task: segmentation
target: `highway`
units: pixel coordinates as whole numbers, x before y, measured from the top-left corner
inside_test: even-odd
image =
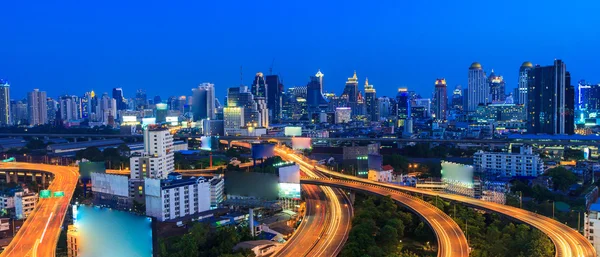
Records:
[[[64,191],[64,197],[41,199],[39,200],[35,209],[32,214],[28,217],[18,232],[9,245],[0,256],[3,257],[22,257],[26,256],[35,257],[46,257],[55,256],[56,246],[61,230],[62,225],[79,177],[78,170],[74,167],[49,165],[43,164],[15,163],[4,163],[0,165],[0,169],[5,170],[12,170],[17,169],[49,172],[54,174],[54,178],[50,184],[48,189],[53,192],[58,191]]]
[[[286,155],[301,165],[312,168],[328,176],[340,178],[339,180],[332,180],[323,184],[328,185],[334,183],[347,183],[343,181],[350,181],[362,185],[372,185],[393,190],[415,194],[420,194],[432,197],[438,196],[443,199],[462,203],[468,206],[482,210],[499,213],[529,225],[538,229],[547,235],[554,243],[557,257],[595,257],[596,253],[595,248],[588,241],[585,237],[575,230],[553,219],[531,212],[522,209],[457,195],[441,193],[404,186],[400,186],[388,183],[378,182],[330,171],[326,168],[315,164],[316,162],[304,159],[298,156],[288,149],[279,147],[276,151]]]

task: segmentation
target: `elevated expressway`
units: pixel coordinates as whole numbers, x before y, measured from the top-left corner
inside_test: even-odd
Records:
[[[301,179],[301,184],[309,184],[340,188],[384,196],[390,195],[395,201],[415,212],[419,216],[433,229],[438,241],[438,257],[464,257],[469,256],[469,249],[468,244],[463,232],[453,219],[434,206],[417,198],[401,192],[375,185],[354,183],[349,181],[331,180],[326,178],[326,174],[320,170],[313,170],[313,166],[286,149],[278,147],[275,152],[284,159],[296,161],[300,166],[303,172],[309,176]]]
[[[40,164],[18,163],[6,163],[0,165],[0,170],[19,170],[38,171],[52,173],[54,177],[48,188],[51,192],[60,191],[64,191],[64,197],[55,197],[39,200],[35,209],[26,220],[14,238],[0,256],[5,257],[22,257],[26,256],[33,257],[46,257],[55,256],[56,246],[64,219],[66,213],[79,178],[78,170],[74,167]]]
[[[311,168],[328,176],[338,178],[336,179],[302,179],[303,183],[332,186],[339,184],[342,188],[353,184],[357,187],[369,191],[373,191],[372,187],[381,188],[413,194],[418,194],[433,197],[437,196],[443,199],[451,201],[458,202],[477,209],[493,212],[505,215],[517,221],[522,222],[538,229],[547,235],[554,243],[557,257],[595,257],[596,253],[595,248],[585,237],[575,230],[553,219],[531,212],[518,208],[480,200],[458,195],[442,193],[418,189],[413,187],[401,186],[387,183],[377,182],[352,176],[330,171],[324,167],[317,165],[315,161],[310,160],[300,157],[287,148],[277,147],[278,153],[286,155],[288,159],[293,160],[304,167]]]

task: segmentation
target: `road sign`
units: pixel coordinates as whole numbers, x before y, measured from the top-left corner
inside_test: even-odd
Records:
[[[56,197],[62,197],[64,196],[64,192],[62,191],[57,191],[53,193],[53,196]]]
[[[40,198],[50,198],[51,196],[51,191],[49,190],[41,190],[40,193]]]

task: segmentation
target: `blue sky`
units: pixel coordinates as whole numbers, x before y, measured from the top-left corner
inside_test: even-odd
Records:
[[[600,56],[600,1],[371,1],[167,1],[5,1],[1,4],[0,77],[10,82],[12,98],[21,98],[34,88],[40,88],[52,96],[68,93],[80,95],[93,88],[97,93],[108,92],[114,87],[123,87],[126,95],[131,98],[137,88],[145,88],[150,96],[191,95],[191,88],[202,82],[211,82],[216,85],[218,98],[223,98],[227,87],[240,85],[240,65],[244,69],[243,82],[248,85],[257,71],[267,73],[274,58],[274,73],[282,75],[285,86],[306,85],[308,77],[320,69],[325,75],[325,90],[341,93],[345,80],[356,70],[362,85],[366,76],[381,95],[394,95],[397,87],[406,87],[430,98],[436,77],[445,77],[450,88],[467,82],[467,69],[474,60],[480,62],[488,73],[492,69],[507,80],[507,92],[516,86],[519,66],[524,60],[548,66],[556,58],[564,59],[574,80],[585,79],[592,82],[600,82],[598,67]]]

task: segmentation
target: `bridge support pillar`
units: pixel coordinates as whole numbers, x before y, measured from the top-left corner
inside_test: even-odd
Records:
[[[230,140],[227,141],[228,147],[229,150],[231,147],[232,141]]]
[[[47,175],[48,174],[42,173],[42,184],[45,189],[46,187],[46,179]]]
[[[31,175],[32,182],[37,182],[36,179],[36,173],[32,172]]]
[[[74,144],[75,143],[79,142],[76,140],[78,140],[76,136],[73,140],[74,140]]]
[[[14,171],[13,175],[13,179],[15,183],[18,183],[18,172],[16,171]]]
[[[10,173],[9,171],[5,171],[6,183],[10,183],[11,182]]]

